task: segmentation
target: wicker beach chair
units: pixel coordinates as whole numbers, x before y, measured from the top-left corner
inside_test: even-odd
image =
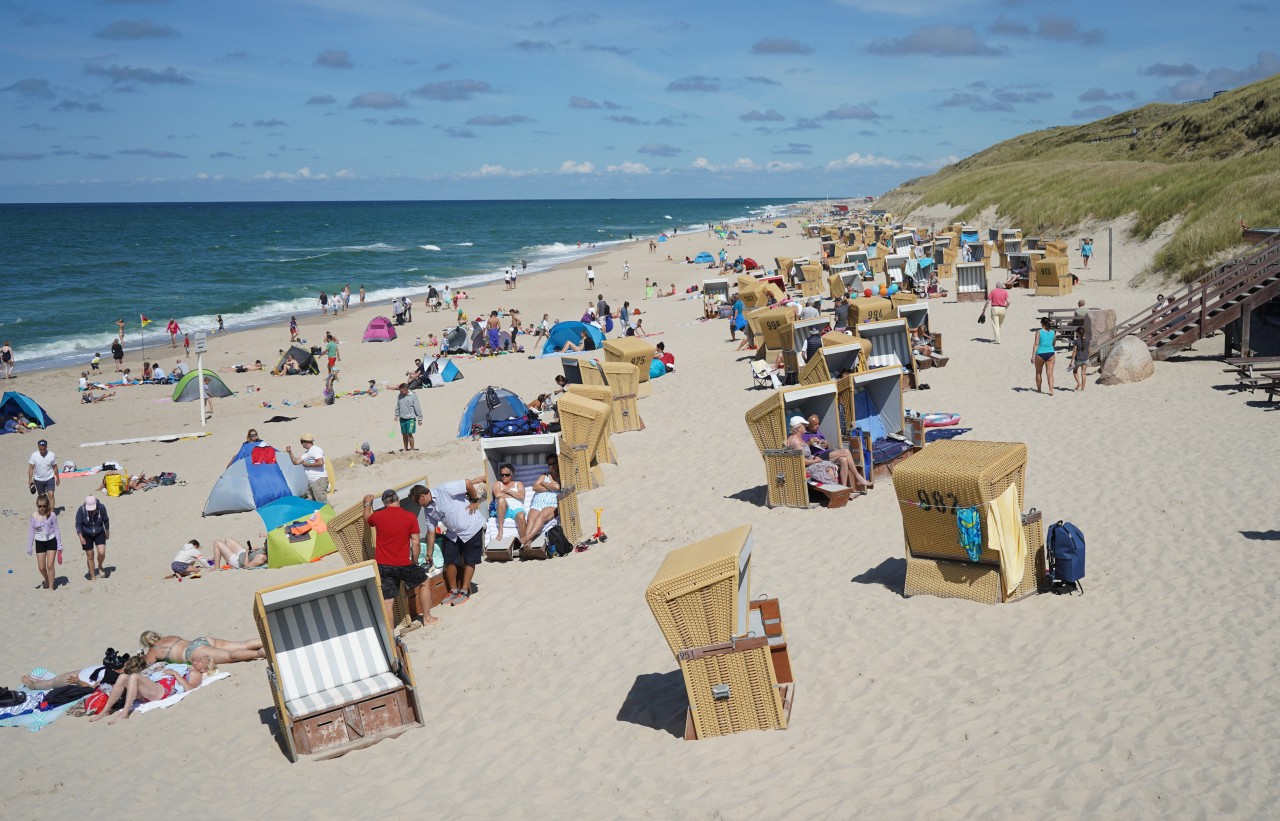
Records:
[[[550,455],[558,456],[561,479],[569,475],[570,460],[561,450],[563,438],[550,434],[530,435],[480,439],[485,480],[491,484],[498,479],[498,466],[505,462],[513,466],[516,480],[522,482],[528,489],[546,470],[546,458]],[[567,538],[576,546],[583,540],[576,486],[566,481],[562,481],[557,504],[557,517]],[[547,558],[546,548],[537,544],[521,547],[522,553],[528,552],[539,558]],[[504,546],[495,546],[494,559],[515,559],[514,551],[509,555],[503,554],[510,542],[504,538]],[[486,549],[486,559],[491,557]]]
[[[605,362],[628,362],[637,368],[639,380],[636,398],[646,398],[652,395],[652,384],[650,378],[650,370],[656,350],[653,344],[640,337],[620,337],[606,341],[603,346],[605,353]],[[727,280],[719,280],[725,283],[727,290]]]
[[[815,385],[792,387],[775,392],[746,413],[745,420],[764,462],[767,488],[767,504],[770,508],[780,506],[810,508],[810,487],[826,497],[830,508],[842,507],[848,500],[851,489],[836,485],[821,485],[809,481],[805,469],[803,452],[787,447],[788,420],[792,415],[808,416],[815,413],[820,419],[819,429],[832,444],[843,441],[836,383],[827,382]]]
[[[256,592],[253,612],[266,655],[268,679],[286,752],[291,762],[303,755],[338,756],[423,725],[419,694],[404,642],[394,638],[382,612],[380,580],[376,564],[370,561]]]
[[[897,468],[893,482],[903,520],[907,563],[905,595],[931,595],[991,603],[1010,601],[1046,589],[1044,547],[1041,522],[1037,513],[1020,519],[1027,547],[1020,581],[1013,590],[1008,590],[998,551],[992,548],[992,537],[983,515],[986,505],[1000,497],[1011,485],[1015,486],[1019,510],[1022,503],[1027,459],[1026,444],[1016,443],[947,440],[936,442]],[[970,507],[978,508],[982,525],[981,551],[977,561],[972,561],[958,539],[957,510]]]
[[[849,301],[850,310],[849,315],[850,328],[855,329],[863,324],[887,320],[895,317],[894,306],[889,299],[876,296],[869,297],[861,296]]]
[[[618,432],[614,427],[612,410],[613,396],[613,390],[605,385],[568,385],[567,391],[604,404],[608,405],[610,409],[609,420],[605,435],[601,437],[599,446],[593,457],[593,464],[618,464],[617,453],[612,441],[612,434]]]
[[[573,393],[564,393],[557,402],[557,411],[560,419],[563,441],[560,453],[568,457],[562,464],[567,463],[568,470],[562,469],[562,478],[575,486],[580,494],[601,485],[603,481],[603,473],[597,464],[593,468],[593,456],[599,452],[601,437],[606,436],[611,411],[609,406]]]
[[[954,274],[956,282],[957,301],[986,301],[988,295],[987,274],[986,266],[981,262],[960,262],[955,265]]]
[[[906,321],[901,319],[891,319],[879,322],[862,324],[857,329],[860,336],[871,343],[872,351],[867,361],[871,369],[896,366],[902,369],[903,389],[916,387],[917,381],[916,366]]]
[[[577,360],[582,383],[587,385],[606,386],[607,380],[603,372],[600,361],[594,358],[581,357]]]
[[[629,362],[605,362],[602,367],[609,387],[613,393],[613,400],[611,409],[613,426],[620,431],[639,431],[644,429],[644,424],[638,410],[637,392],[640,383],[638,368]]]
[[[754,323],[753,330],[757,347],[756,357],[771,365],[784,350],[794,350],[794,335],[789,332],[790,324],[795,318],[795,311],[788,307],[772,307],[751,312],[749,323]]]
[[[828,290],[832,298],[835,299],[845,296],[849,290],[848,284],[842,275],[846,272],[838,269],[846,269],[846,266],[838,265],[833,267],[833,272],[828,277]]]
[[[689,740],[719,736],[751,729],[785,729],[789,720],[794,688],[785,635],[777,599],[750,601],[750,570],[753,545],[750,526],[744,526],[669,552],[646,591],[646,600],[680,666],[689,700],[685,737]]]
[[[1071,295],[1073,288],[1073,281],[1069,270],[1068,259],[1064,256],[1045,257],[1035,263],[1034,270],[1035,296],[1058,296]]]
[[[739,296],[747,310],[751,310],[766,307],[768,302],[763,283],[756,281],[748,285],[742,285],[739,289]]]
[[[820,337],[832,329],[832,317],[828,315],[809,319],[796,319],[791,321],[791,329],[792,339],[791,349],[801,353],[806,350],[808,338],[815,333]]]
[[[859,372],[848,377],[851,393],[840,395],[842,413],[846,414],[851,453],[862,454],[862,470],[867,479],[875,480],[888,477],[900,462],[913,454],[918,449],[902,439],[905,435],[905,411],[902,392],[901,369],[893,366]]]

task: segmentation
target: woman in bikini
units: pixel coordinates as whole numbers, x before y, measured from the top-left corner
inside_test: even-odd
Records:
[[[207,656],[200,656],[190,663],[190,668],[185,674],[173,667],[154,665],[155,669],[148,673],[149,665],[143,656],[134,656],[126,662],[117,681],[113,686],[111,696],[102,711],[91,717],[90,721],[102,720],[123,698],[121,711],[109,724],[128,719],[133,711],[135,701],[148,702],[159,701],[198,688],[203,681],[204,676],[216,673],[216,664]]]
[[[543,528],[557,513],[558,494],[561,489],[559,478],[559,463],[557,455],[551,454],[546,459],[548,472],[539,476],[533,486],[535,492],[530,503],[530,511],[525,518],[525,526],[519,533],[521,544],[529,544],[540,535]]]
[[[154,631],[145,631],[139,639],[144,650],[147,663],[166,662],[191,664],[196,658],[206,657],[218,664],[249,661],[265,658],[261,640],[255,639],[238,642],[203,636],[190,640],[177,636],[161,636]]]

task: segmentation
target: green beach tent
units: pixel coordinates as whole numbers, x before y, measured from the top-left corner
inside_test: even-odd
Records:
[[[330,505],[288,495],[261,507],[257,511],[267,529],[268,566],[272,568],[308,563],[337,551],[337,546],[327,529],[327,524],[336,514]],[[301,533],[291,533],[291,530],[306,530]],[[317,520],[321,524],[321,529],[316,527]]]
[[[234,395],[216,373],[206,370],[193,370],[182,377],[175,385],[172,399],[176,402],[198,401],[200,394],[200,386],[196,379],[199,374],[210,381],[205,389],[206,395],[216,398],[222,398]]]

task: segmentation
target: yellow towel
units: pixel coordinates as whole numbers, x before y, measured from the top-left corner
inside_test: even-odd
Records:
[[[986,523],[989,546],[998,552],[1005,597],[1011,595],[1023,579],[1028,547],[1021,521],[1021,506],[1016,484],[1010,484],[1006,491],[986,506]]]

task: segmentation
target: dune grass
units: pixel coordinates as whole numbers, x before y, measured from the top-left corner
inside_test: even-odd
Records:
[[[963,205],[960,219],[972,219],[990,206],[999,216],[1029,233],[1067,235],[1086,219],[1109,220],[1133,214],[1132,235],[1143,240],[1172,218],[1183,217],[1171,240],[1156,256],[1147,274],[1190,280],[1241,245],[1240,219],[1255,227],[1280,227],[1280,79],[1280,75],[1201,103],[1183,106],[1151,105],[1081,126],[1049,129],[1008,140],[924,178],[910,181],[884,197],[885,206],[902,213],[932,204]],[[1091,143],[1087,139],[1122,136],[1112,141]]]

